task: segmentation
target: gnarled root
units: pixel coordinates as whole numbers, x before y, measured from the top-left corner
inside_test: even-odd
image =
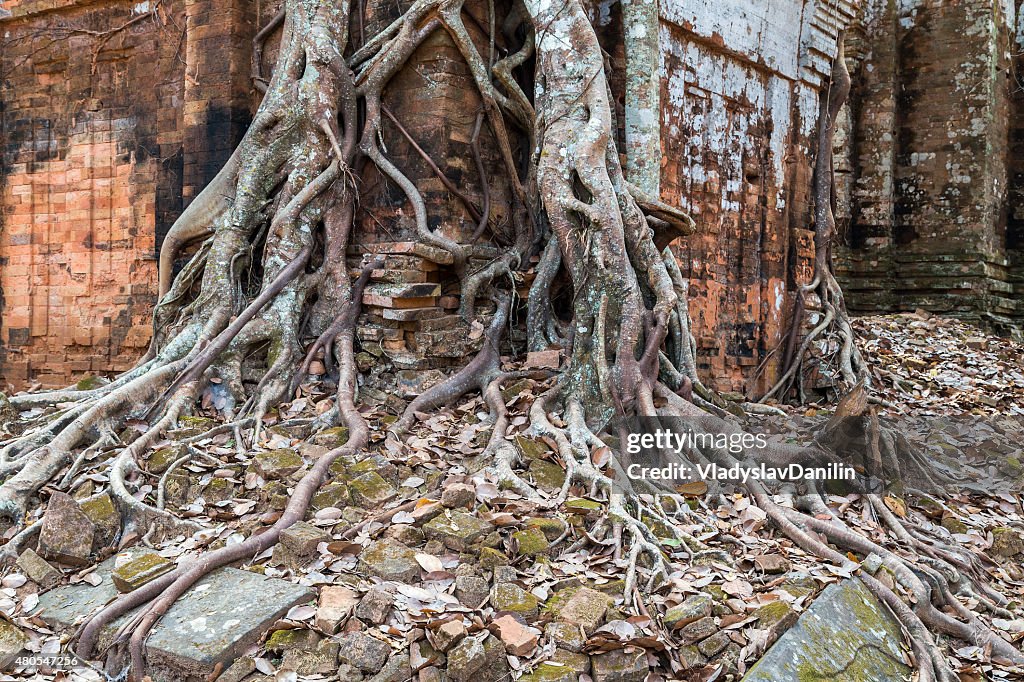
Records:
[[[836,57],[833,61],[832,82],[822,95],[819,119],[818,142],[814,181],[815,221],[815,256],[813,281],[800,288],[791,318],[779,379],[761,398],[762,402],[772,397],[784,395],[795,382],[803,396],[802,379],[799,375],[804,361],[814,344],[822,346],[825,356],[832,351],[828,348],[832,338],[839,338],[832,359],[822,357],[821,364],[831,361],[836,365],[839,378],[848,389],[868,381],[867,368],[855,344],[855,337],[841,288],[835,277],[832,252],[835,229],[835,200],[833,154],[833,139],[838,116],[849,95],[851,82],[845,61],[844,42],[841,34]],[[801,339],[808,299],[813,296],[820,311],[820,321]]]
[[[802,496],[799,501],[806,510],[784,508],[775,501],[760,481],[752,478],[744,484],[752,499],[782,532],[801,548],[840,567],[859,571],[865,583],[892,611],[908,631],[922,679],[949,681],[957,679],[931,633],[937,631],[990,649],[994,655],[1015,665],[1024,664],[1024,655],[984,625],[951,594],[944,575],[957,575],[956,568],[942,559],[933,557],[923,562],[913,547],[907,557],[900,556],[855,531],[840,521],[817,496]],[[660,413],[666,416],[687,418],[688,423],[700,427],[715,418],[701,415],[697,409],[663,386],[656,393],[667,402]],[[893,590],[872,576],[882,566],[893,575],[897,584],[909,593],[912,606],[908,606]],[[704,455],[721,466],[728,467],[739,463],[734,456],[722,450],[702,449]],[[892,514],[882,514],[883,522],[905,540],[909,535]],[[885,507],[874,495],[867,495],[865,501],[876,510]],[[839,550],[853,551],[864,558],[859,565]],[[715,423],[707,432],[727,432],[729,428]],[[786,456],[795,461],[800,451],[790,449]],[[818,538],[818,533],[840,549],[835,549]],[[942,606],[951,609],[959,618],[943,613]],[[870,558],[878,559],[878,564],[871,565]]]

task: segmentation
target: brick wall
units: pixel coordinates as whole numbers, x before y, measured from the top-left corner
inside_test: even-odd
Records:
[[[0,291],[3,297],[0,324],[0,386],[38,381],[51,386],[81,374],[120,371],[131,366],[144,349],[149,337],[149,314],[155,287],[155,232],[172,221],[180,209],[182,65],[178,57],[182,35],[173,22],[181,20],[181,4],[167,1],[153,14],[149,3],[25,1],[6,4],[11,16],[0,21],[3,40],[0,55],[3,153],[0,240]]]
[[[698,224],[698,234],[677,243],[677,252],[691,283],[691,310],[701,373],[723,390],[755,393],[774,383],[780,341],[797,284],[811,280],[813,251],[809,195],[819,90],[829,70],[838,32],[856,13],[850,3],[770,3],[732,0],[707,5],[664,3],[660,46],[663,56],[662,115],[662,198],[691,211]]]
[[[3,178],[0,289],[4,298],[0,322],[0,382],[60,384],[86,373],[114,372],[129,366],[149,342],[149,312],[155,292],[155,253],[162,236],[182,209],[213,176],[243,133],[257,100],[249,85],[251,37],[274,13],[280,3],[237,0],[173,0],[149,18],[150,5],[109,0],[5,0],[10,17],[0,18],[0,28],[15,39],[3,42]],[[677,248],[690,276],[701,372],[724,390],[747,390],[772,380],[771,352],[777,346],[794,285],[809,278],[812,254],[808,192],[818,93],[835,47],[836,32],[854,14],[849,2],[726,0],[711,5],[664,3],[662,20],[663,198],[693,211],[700,232]],[[482,203],[482,184],[468,145],[480,102],[464,62],[443,30],[430,38],[389,88],[384,103],[442,170],[473,202]],[[429,270],[414,275],[412,257],[398,254],[392,260],[408,268],[420,298],[444,309],[438,314],[372,311],[364,325],[391,354],[421,355],[438,346],[455,301],[451,273]],[[359,248],[398,251],[415,229],[403,194],[367,166],[354,240]],[[424,193],[434,229],[464,240],[476,225],[393,123],[384,122],[387,152]],[[513,199],[491,133],[485,124],[480,140],[495,220],[481,247],[508,239]],[[594,4],[594,12],[610,50],[621,120],[621,50],[615,41],[617,7]],[[469,2],[467,27],[485,52],[486,3]],[[395,15],[396,3],[370,0],[365,21],[369,30]],[[106,31],[137,20],[103,41],[93,64],[95,37],[72,29]],[[51,41],[38,36],[56,25],[68,27],[68,39]],[[385,301],[392,282],[382,282],[372,301]],[[273,63],[275,40],[269,42],[264,69]]]
[[[1011,43],[1016,10],[1011,3],[988,0],[913,0],[897,3],[890,0],[870,0],[861,30],[863,37],[854,67],[854,119],[848,152],[856,179],[852,188],[850,226],[841,264],[851,308],[857,311],[913,309],[919,307],[982,321],[1009,332],[1024,319],[1021,290],[1013,285],[1021,277],[1013,249],[1020,230],[1020,197],[1024,195],[1024,152],[1021,148],[1020,86],[1012,80]]]
[[[251,44],[255,31],[257,5],[249,0],[185,0],[185,60],[188,66],[184,80],[184,105],[181,113],[184,127],[182,197],[186,205],[211,181],[229,157],[251,121]]]

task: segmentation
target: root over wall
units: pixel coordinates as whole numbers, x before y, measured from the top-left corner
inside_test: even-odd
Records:
[[[0,50],[4,78],[2,119],[8,142],[4,149],[0,270],[0,384],[8,387],[57,386],[88,376],[124,370],[145,350],[150,332],[148,316],[156,295],[156,253],[170,224],[218,171],[241,136],[258,100],[249,82],[253,35],[278,11],[276,5],[208,1],[188,4],[164,0],[158,4],[7,2],[13,16],[0,21],[7,35]],[[793,270],[805,284],[813,267],[808,195],[785,187],[809,187],[814,127],[822,61],[837,28],[852,12],[845,3],[824,3],[821,17],[807,10],[813,3],[795,0],[766,7],[755,0],[729,0],[711,9],[664,7],[659,29],[661,57],[662,197],[693,212],[699,231],[678,254],[691,288],[698,370],[722,390],[758,392],[773,382],[774,356],[797,282],[785,274]],[[479,207],[483,198],[470,144],[480,100],[468,69],[447,34],[433,33],[390,84],[383,102],[424,152],[439,163],[441,171]],[[382,124],[387,150],[424,196],[433,228],[455,237],[473,233],[476,222],[387,115]],[[363,175],[363,202],[356,218],[354,243],[399,242],[415,229],[402,192],[371,167]],[[609,56],[619,135],[625,123],[621,9],[617,2],[586,4]],[[483,125],[479,143],[495,225],[510,229],[511,191],[500,172],[500,154],[488,126]],[[367,2],[367,32],[397,12],[394,3]],[[469,31],[479,33],[486,27],[486,3],[468,3]],[[69,26],[68,40],[51,40],[53,23]],[[262,62],[269,70],[277,47],[271,41]]]

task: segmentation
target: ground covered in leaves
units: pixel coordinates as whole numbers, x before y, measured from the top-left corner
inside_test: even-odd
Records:
[[[552,505],[564,481],[564,471],[548,444],[528,432],[529,405],[553,380],[542,365],[503,391],[510,413],[510,429],[523,459],[517,471],[542,493],[531,500],[495,485],[481,456],[490,430],[485,404],[475,396],[450,409],[425,416],[405,443],[377,436],[368,454],[333,465],[334,480],[319,491],[307,520],[283,534],[282,543],[238,568],[310,587],[318,596],[293,607],[218,678],[227,682],[311,679],[376,682],[523,679],[528,682],[644,680],[686,680],[739,679],[827,585],[848,579],[848,571],[818,561],[772,530],[761,511],[740,495],[711,496],[695,488],[674,521],[713,550],[694,556],[674,539],[662,541],[675,571],[652,595],[623,594],[625,563],[611,534],[593,535],[607,505],[574,488],[563,503]],[[344,428],[311,435],[304,421],[330,408],[334,387],[327,382],[309,382],[298,398],[267,419],[258,444],[230,432],[195,440],[218,419],[216,390],[205,395],[202,408],[149,452],[137,495],[173,510],[201,529],[191,534],[142,529],[119,538],[107,529],[111,510],[102,505],[107,452],[90,452],[81,470],[61,485],[70,498],[49,487],[33,523],[89,517],[91,538],[55,538],[47,534],[2,575],[0,640],[13,638],[27,652],[53,655],[63,650],[73,630],[50,627],[41,615],[40,594],[61,584],[99,582],[95,564],[125,548],[146,548],[171,564],[256,533],[276,521],[293,485],[316,459],[347,438]],[[942,495],[885,498],[893,512],[975,551],[992,586],[1010,601],[1009,613],[992,614],[965,598],[978,617],[1018,643],[1024,636],[1024,613],[1013,608],[1024,595],[1020,444],[1016,416],[1024,414],[1024,348],[961,323],[919,314],[863,318],[855,321],[886,417],[915,424],[922,439],[938,451],[971,451],[978,469],[1006,483],[1004,490],[966,485]],[[390,372],[378,359],[364,353],[359,356],[367,383],[361,392],[365,416],[380,435],[429,377]],[[855,494],[828,498],[830,512],[878,542],[909,556]],[[987,651],[963,642],[944,642],[962,679],[1016,679],[1017,672],[990,660]],[[789,420],[758,416],[758,423],[781,438],[799,438],[831,411],[824,403],[788,410]],[[0,679],[103,679],[98,670],[84,665],[69,673],[10,667]]]
[[[956,320],[920,313],[864,317],[853,321],[863,349],[871,358],[877,394],[905,410],[924,415],[957,415],[967,412],[982,414],[1024,415],[1024,359],[1020,344],[1005,338],[988,334],[969,324]]]

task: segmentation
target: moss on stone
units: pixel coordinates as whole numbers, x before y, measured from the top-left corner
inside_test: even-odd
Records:
[[[9,621],[0,619],[0,651],[8,653],[19,653],[29,640],[24,633],[15,625]]]
[[[188,498],[191,482],[188,476],[182,473],[176,471],[167,477],[165,485],[165,496],[167,500],[176,503],[180,503]]]
[[[598,514],[602,511],[603,507],[601,503],[596,501],[583,498],[571,498],[566,500],[562,505],[565,510],[570,513],[588,517]]]
[[[177,447],[167,447],[159,449],[152,453],[146,461],[148,472],[155,474],[162,474],[169,468],[171,464],[182,456],[182,446]]]
[[[584,586],[581,584],[575,584],[558,590],[552,594],[544,604],[544,611],[551,613],[557,613],[559,609],[575,595]]]
[[[503,402],[507,404],[520,395],[525,390],[529,389],[533,383],[527,379],[522,379],[506,387],[501,392]]]
[[[874,682],[878,680],[907,680],[910,670],[903,660],[898,643],[902,641],[901,627],[859,580],[853,579],[829,587],[828,604],[820,614],[817,600],[794,627],[800,631],[787,634],[749,671],[747,679],[758,682],[780,679],[791,679],[800,682]],[[788,618],[783,612],[789,606],[772,604],[754,612],[764,614],[760,628],[767,618]]]
[[[587,585],[598,591],[613,597],[620,597],[623,595],[625,587],[625,581],[621,579],[616,579],[605,583],[597,584],[589,584]]]
[[[676,536],[674,531],[669,525],[662,521],[645,515],[642,520],[645,523],[655,536],[661,539],[675,539]]]
[[[819,590],[819,586],[816,580],[809,576],[791,576],[782,583],[781,588],[790,594],[795,598],[806,597],[814,594]]]
[[[268,639],[266,645],[267,649],[273,651],[285,651],[295,649],[302,649],[311,647],[311,631],[300,629],[283,629],[274,631]]]
[[[569,667],[555,663],[543,662],[535,670],[521,677],[519,682],[575,682],[578,678],[577,673]]]
[[[439,540],[453,550],[462,551],[488,533],[494,530],[493,525],[473,515],[457,511],[453,511],[436,517],[424,525],[423,529],[427,538]]]
[[[185,428],[203,427],[207,429],[211,428],[216,425],[216,421],[210,418],[188,415],[178,416],[178,423],[180,427]]]
[[[261,488],[260,493],[261,499],[265,500],[273,510],[283,510],[287,504],[289,498],[287,486],[279,481],[269,481]]]
[[[213,503],[222,502],[230,499],[234,496],[235,490],[234,486],[228,479],[217,477],[213,477],[202,489],[201,493],[204,499],[208,503]]]
[[[93,538],[93,550],[97,551],[113,544],[121,530],[121,516],[108,493],[103,493],[94,497],[90,497],[79,502],[79,506],[95,527],[95,532]]]
[[[537,459],[532,459],[529,465],[529,471],[536,485],[548,490],[558,490],[564,485],[566,474],[560,465],[547,460]]]
[[[513,533],[512,537],[516,541],[517,551],[520,556],[534,556],[542,554],[548,550],[549,546],[549,542],[542,530],[538,528],[530,528]]]
[[[383,504],[394,498],[397,493],[390,483],[373,470],[351,480],[348,487],[351,500],[353,504],[366,508],[372,508]]]
[[[267,433],[281,436],[290,439],[304,439],[309,435],[310,427],[308,424],[293,424],[289,425],[275,425],[267,429]]]
[[[102,494],[80,502],[80,506],[82,510],[96,526],[107,525],[113,523],[120,525],[120,518],[116,508],[110,496],[106,494]]]
[[[86,376],[78,381],[75,386],[77,390],[84,391],[92,390],[100,387],[104,385],[104,382],[96,376]]]
[[[963,534],[967,532],[968,528],[966,524],[956,516],[946,516],[941,520],[941,525],[952,533],[957,534]]]
[[[719,585],[708,585],[703,589],[717,602],[724,602],[729,597]]]
[[[120,592],[129,592],[135,590],[156,578],[174,569],[174,563],[153,552],[144,552],[116,568],[112,571],[112,581]]]
[[[793,612],[792,608],[784,601],[779,600],[764,605],[755,610],[751,615],[758,619],[759,627],[764,628],[768,628],[782,621]]]
[[[560,519],[545,517],[528,518],[526,525],[527,529],[539,529],[549,541],[553,541],[560,537],[564,532],[566,528],[565,522]]]
[[[525,458],[531,460],[541,458],[548,454],[551,450],[549,446],[544,442],[527,438],[521,435],[517,435],[514,439],[515,443]]]
[[[254,465],[258,473],[266,479],[279,479],[284,478],[299,470],[303,466],[304,462],[301,456],[293,450],[285,448],[257,453],[254,458]]]
[[[996,527],[991,530],[993,538],[991,552],[997,556],[1007,558],[1012,557],[1024,552],[1024,540],[1021,536],[1015,529],[1007,527]]]
[[[509,611],[526,615],[537,615],[539,602],[536,596],[524,590],[517,585],[509,583],[495,585],[491,595],[491,606],[497,611]]]
[[[313,496],[311,503],[311,510],[315,512],[328,507],[342,508],[346,506],[350,498],[350,491],[346,485],[338,483],[330,483]]]
[[[333,448],[342,446],[348,441],[349,435],[349,431],[347,427],[334,427],[319,432],[313,435],[310,440],[315,444]]]
[[[497,566],[509,565],[509,558],[503,553],[494,548],[484,547],[480,550],[478,563],[484,570],[492,570]]]
[[[850,652],[853,659],[840,670],[836,671],[824,670],[817,658],[811,657],[802,661],[797,669],[797,679],[801,682],[822,682],[826,680],[838,682],[873,682],[879,679],[905,679],[908,669],[902,661],[895,660],[873,647],[865,647],[855,632],[825,626],[821,624],[808,622],[805,629],[811,650],[837,649]],[[896,624],[864,599],[860,598],[856,590],[845,590],[842,597],[844,607],[854,614],[864,629],[884,631],[892,641],[900,641],[903,635]]]
[[[371,458],[366,458],[347,467],[348,475],[355,477],[366,473],[377,472],[378,470],[378,463]]]

